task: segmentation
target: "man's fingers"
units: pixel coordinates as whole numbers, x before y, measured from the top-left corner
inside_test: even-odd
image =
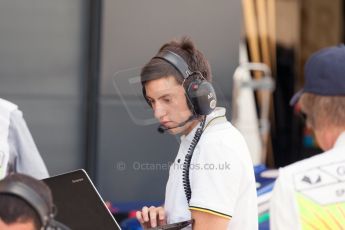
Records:
[[[142,217],[144,222],[148,222],[149,220],[149,213],[148,215],[149,211],[149,210],[147,206],[144,206],[142,209]]]
[[[153,206],[152,205],[149,209],[149,215],[150,219],[151,227],[156,227],[157,225],[157,208]]]
[[[141,211],[137,211],[136,213],[136,217],[141,224],[144,228],[149,227],[155,227],[166,224],[166,215],[163,207],[156,207],[152,206],[149,208],[146,206],[144,206]]]
[[[159,207],[158,209],[157,207],[158,215],[159,220],[164,220],[165,218],[165,210],[161,207]]]
[[[159,225],[163,225],[166,224],[165,212],[164,208],[160,207],[159,209],[158,207],[158,221]]]
[[[144,222],[143,220],[141,211],[137,211],[136,213],[136,217],[141,224],[145,223]]]

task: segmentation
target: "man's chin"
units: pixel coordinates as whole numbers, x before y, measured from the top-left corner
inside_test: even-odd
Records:
[[[167,132],[172,135],[176,135],[181,134],[183,130],[180,128],[175,128],[171,129],[168,129]]]

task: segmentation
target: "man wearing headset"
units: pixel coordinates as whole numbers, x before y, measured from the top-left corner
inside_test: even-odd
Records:
[[[43,182],[22,174],[11,174],[4,179],[0,181],[0,229],[5,230],[14,230],[18,229],[25,230],[40,230],[42,225],[40,217],[34,207],[31,206],[24,198],[17,194],[13,193],[12,189],[20,183],[22,185],[31,189],[36,194],[42,198],[50,210],[52,210],[53,206],[52,194],[48,186]]]
[[[325,152],[307,159],[300,161],[280,169],[278,178],[273,191],[270,207],[270,221],[271,229],[345,229],[345,223],[345,46],[341,45],[323,49],[313,54],[306,63],[304,69],[304,87],[291,99],[290,104],[299,107],[306,116],[306,122],[313,130],[318,144]]]
[[[42,181],[27,175],[21,174],[11,174],[0,181],[0,230],[70,230],[67,226],[55,220],[56,210],[53,201],[52,193],[49,187]]]
[[[208,62],[200,51],[196,49],[192,41],[187,38],[183,38],[179,41],[172,41],[162,46],[156,55],[142,69],[141,75],[144,97],[152,108],[156,118],[160,123],[159,131],[181,135],[181,144],[175,160],[169,171],[164,207],[144,207],[136,213],[138,219],[144,227],[155,227],[160,225],[194,219],[193,229],[199,230],[204,229],[257,229],[257,210],[256,189],[252,163],[248,149],[242,135],[225,119],[225,108],[216,108],[216,95],[210,82],[212,77]]]

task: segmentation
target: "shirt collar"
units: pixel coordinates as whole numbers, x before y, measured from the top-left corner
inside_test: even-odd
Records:
[[[226,112],[226,109],[222,107],[217,107],[213,112],[206,116],[205,126],[206,128],[207,124],[215,118],[218,117],[225,116]],[[181,137],[181,141],[185,140],[190,141],[192,141],[194,137],[196,131],[200,126],[200,122],[197,123],[197,124],[190,133],[186,135],[182,135]]]
[[[339,136],[336,141],[334,145],[334,147],[345,146],[345,131],[343,131]]]

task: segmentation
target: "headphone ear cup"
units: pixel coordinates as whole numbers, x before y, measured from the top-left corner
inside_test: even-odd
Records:
[[[188,100],[192,103],[193,107],[194,110],[197,115],[207,115],[209,114],[216,108],[217,100],[216,96],[215,91],[211,83],[205,80],[198,79],[194,79],[189,85],[187,89],[187,94]]]
[[[46,229],[47,225],[49,222],[51,218],[51,210],[49,209],[49,205],[45,199],[40,194],[30,187],[22,182],[18,181],[12,181],[2,186],[0,186],[0,193],[3,194],[8,194],[19,197],[19,198],[28,203],[37,213],[39,218],[42,225],[41,229]]]

